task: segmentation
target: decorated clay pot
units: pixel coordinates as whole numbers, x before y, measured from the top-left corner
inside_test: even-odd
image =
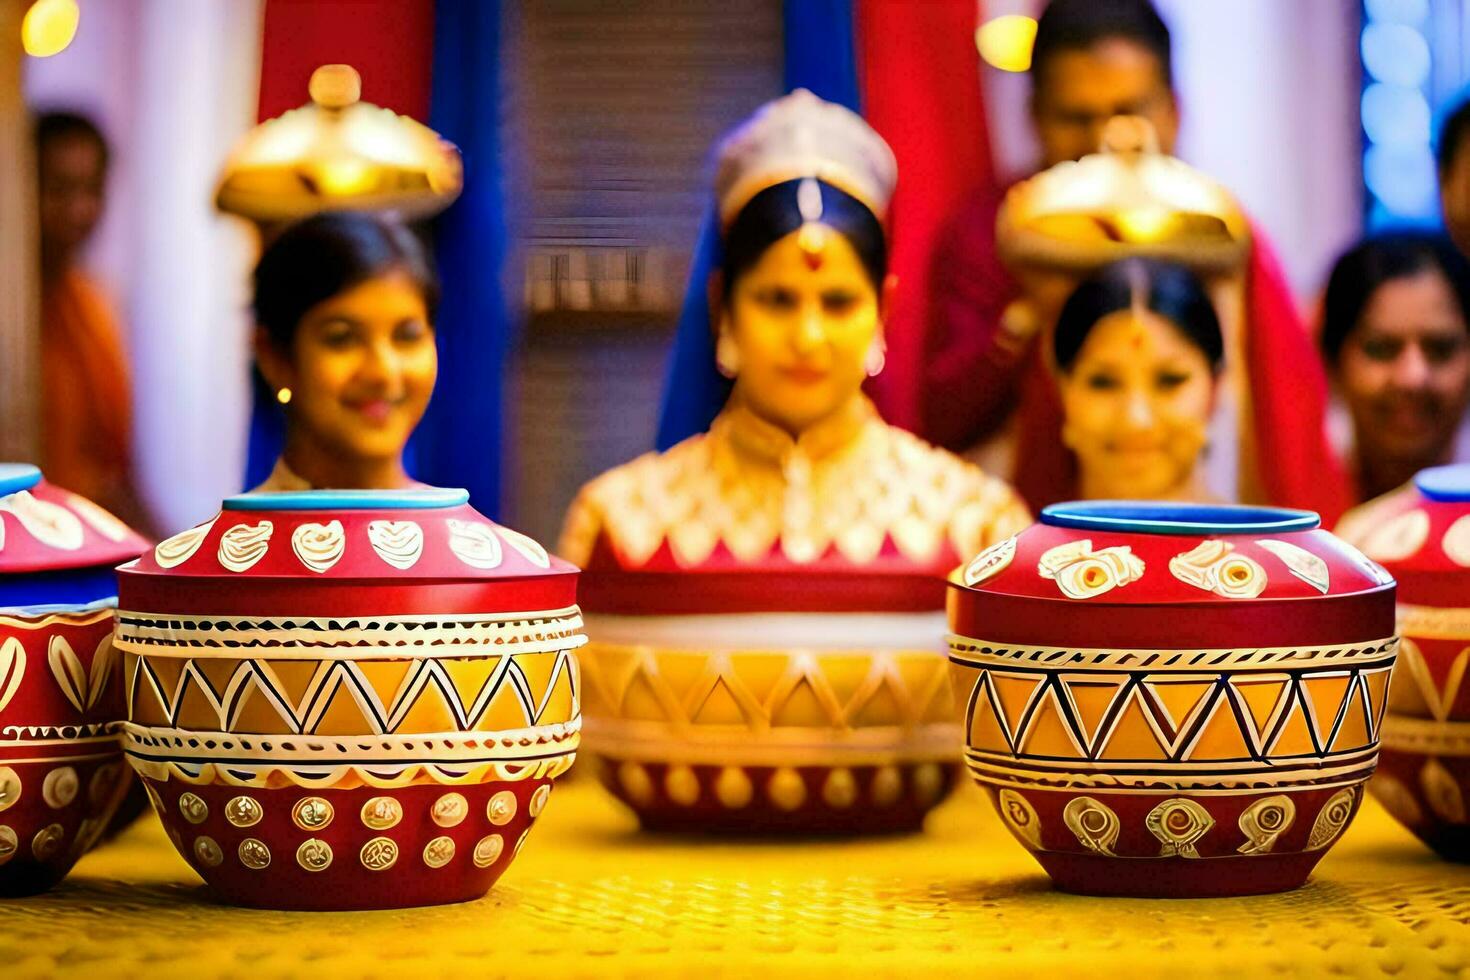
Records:
[[[1091,894],[1154,896],[1222,896],[1279,891],[1299,886],[1354,816],[1378,754],[1378,734],[1394,660],[1393,581],[1381,568],[1323,529],[1309,512],[1225,506],[1092,502],[1049,506],[1036,526],[978,555],[950,586],[951,658],[965,710],[967,763],[1012,832],[1063,890]]]
[[[1470,861],[1470,681],[1465,680],[1470,661],[1470,465],[1429,469],[1417,475],[1413,486],[1368,509],[1369,521],[1352,534],[1366,553],[1383,564],[1399,582],[1398,626],[1402,639],[1382,742],[1381,764],[1369,787],[1386,808],[1440,854],[1453,860]]]
[[[484,520],[457,489],[252,494],[227,500],[216,519],[166,540],[122,572],[117,646],[124,654],[128,704],[127,751],[177,849],[222,898],[245,905],[293,909],[389,908],[468,900],[484,895],[511,862],[551,793],[552,780],[572,765],[581,729],[575,649],[582,641],[575,591],[577,571],[525,536]]]
[[[109,513],[89,501],[47,483],[32,465],[0,464],[0,895],[32,894],[56,885],[105,829],[129,783],[118,726],[123,716],[122,687],[111,637],[116,594],[114,564],[142,553],[147,544]]]

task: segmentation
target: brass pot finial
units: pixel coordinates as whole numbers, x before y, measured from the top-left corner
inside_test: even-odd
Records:
[[[320,66],[313,72],[309,84],[309,95],[313,102],[325,109],[342,109],[357,103],[361,96],[361,81],[359,73],[348,64],[329,64]]]

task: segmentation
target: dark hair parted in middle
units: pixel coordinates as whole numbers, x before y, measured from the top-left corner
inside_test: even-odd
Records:
[[[1091,331],[1098,321],[1112,313],[1137,307],[1142,307],[1166,319],[1188,340],[1204,354],[1213,371],[1219,371],[1223,357],[1223,336],[1216,311],[1202,283],[1187,267],[1174,263],[1138,258],[1130,258],[1105,266],[1081,283],[1069,297],[1060,315],[1053,339],[1055,363],[1062,372],[1069,371]]]
[[[1110,39],[1119,39],[1131,42],[1153,53],[1158,60],[1165,84],[1172,87],[1171,42],[1169,30],[1150,0],[1051,0],[1040,16],[1033,45],[1030,72],[1034,78],[1039,78],[1052,56],[1064,51],[1086,50]]]
[[[771,245],[800,228],[804,221],[798,201],[798,190],[805,178],[780,183],[759,192],[741,209],[723,236],[723,298],[728,302],[735,281],[757,263]],[[875,289],[880,291],[887,272],[887,243],[882,225],[872,211],[854,196],[820,180],[814,180],[821,192],[822,209],[820,223],[843,235],[852,246]]]
[[[1470,325],[1470,264],[1444,234],[1417,231],[1396,231],[1370,236],[1342,255],[1337,261],[1330,276],[1323,304],[1323,327],[1320,340],[1328,364],[1336,365],[1347,339],[1358,326],[1365,311],[1379,288],[1391,280],[1414,277],[1424,272],[1438,272],[1451,287],[1465,322]]]
[[[396,272],[406,275],[422,294],[432,325],[439,296],[439,283],[422,242],[410,229],[398,222],[362,213],[327,212],[302,220],[283,231],[267,248],[255,268],[253,310],[256,323],[265,329],[274,344],[283,352],[289,352],[300,320],[313,306],[366,281]]]

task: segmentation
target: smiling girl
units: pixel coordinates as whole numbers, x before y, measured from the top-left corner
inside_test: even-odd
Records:
[[[403,468],[403,447],[424,413],[436,380],[438,363],[432,323],[439,285],[419,240],[405,226],[372,216],[326,213],[307,219],[283,232],[264,253],[255,272],[256,363],[286,413],[286,446],[272,474],[257,490],[289,490],[313,488],[399,489],[416,485]]]
[[[1086,499],[1205,500],[1209,496],[1203,485],[1199,466],[1214,405],[1223,352],[1222,334],[1214,308],[1199,281],[1183,266],[1132,258],[1107,267],[1082,283],[1066,302],[1053,338],[1053,354],[1064,412],[1063,440],[1077,460],[1077,494]]]

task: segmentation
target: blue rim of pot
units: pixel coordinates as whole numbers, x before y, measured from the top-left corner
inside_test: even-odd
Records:
[[[20,463],[0,463],[0,498],[17,492],[32,489],[41,481],[41,472],[35,465]]]
[[[1416,474],[1413,481],[1419,492],[1429,499],[1438,502],[1470,502],[1470,464],[1455,464],[1425,469]]]
[[[455,507],[468,503],[469,495],[465,489],[428,487],[420,489],[392,490],[372,490],[350,489],[273,492],[253,492],[226,498],[223,509],[238,511],[395,510],[422,510]]]
[[[1052,504],[1041,511],[1040,524],[1083,530],[1177,535],[1192,534],[1224,535],[1245,534],[1272,534],[1311,530],[1320,527],[1320,517],[1315,512],[1285,508],[1239,505],[1137,501],[1093,500]]]

